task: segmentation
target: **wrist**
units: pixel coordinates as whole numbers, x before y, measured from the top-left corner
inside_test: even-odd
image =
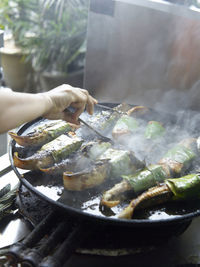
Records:
[[[47,93],[39,93],[37,94],[40,99],[40,101],[43,107],[43,114],[41,115],[44,115],[50,111],[53,107],[53,103],[50,97]]]

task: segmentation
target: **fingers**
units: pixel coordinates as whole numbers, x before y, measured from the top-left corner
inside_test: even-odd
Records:
[[[73,113],[72,113],[68,111],[62,111],[64,112],[49,113],[44,116],[46,118],[51,120],[55,120],[59,119],[64,120],[71,123],[76,125],[79,126],[80,124],[80,122],[76,119],[74,119]]]
[[[91,115],[94,113],[94,105],[97,104],[97,100],[93,98],[93,97],[89,95],[88,98],[87,104],[86,107],[87,112]]]
[[[87,112],[91,115],[93,114],[94,110],[94,106],[97,102],[97,100],[91,96],[87,90],[78,88],[75,88],[78,97],[74,99],[77,100],[71,103],[71,104],[76,110],[74,114],[74,119],[77,120],[80,115],[85,109],[86,107]]]
[[[94,111],[94,106],[97,102],[97,100],[91,96],[87,90],[83,89],[82,89],[65,84],[62,85],[47,92],[46,93],[49,98],[51,103],[51,107],[49,108],[48,112],[45,113],[45,116],[51,117],[51,116],[62,119],[62,115],[63,116],[65,117],[63,119],[73,123],[78,123],[78,119],[81,113],[86,109],[89,114],[92,115]],[[68,106],[71,106],[75,108],[75,112],[73,114],[69,114],[65,112],[63,112]]]
[[[62,114],[62,119],[66,121],[76,125],[80,125],[80,122],[78,120],[79,115],[77,118],[75,115],[75,113],[72,113],[67,111],[63,111]]]
[[[73,112],[72,118],[77,121],[82,112],[85,110],[85,105],[82,105],[79,109],[78,107],[74,113]]]
[[[87,90],[83,89],[80,90],[87,96],[85,97],[87,97],[85,105],[86,107],[87,112],[91,115],[93,114],[94,110],[94,104],[97,104],[97,100],[90,95],[89,96],[89,92]]]

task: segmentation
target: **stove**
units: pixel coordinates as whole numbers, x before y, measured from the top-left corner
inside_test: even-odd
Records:
[[[200,238],[199,230],[200,218],[196,218],[183,224],[183,223],[171,228],[153,229],[138,231],[138,229],[123,229],[112,227],[105,227],[102,225],[93,225],[85,223],[81,224],[66,215],[63,215],[61,211],[55,210],[44,200],[40,200],[21,185],[19,185],[19,192],[16,203],[21,216],[20,221],[15,219],[10,222],[8,220],[8,225],[12,223],[16,226],[9,231],[5,231],[6,227],[0,227],[0,245],[7,234],[7,244],[15,243],[14,245],[3,247],[1,246],[0,254],[3,260],[14,259],[5,256],[17,252],[21,262],[21,266],[88,266],[123,266],[124,263],[127,266],[149,266],[149,262],[153,266],[184,266],[189,263],[192,266],[197,266],[200,262],[200,254],[199,250]],[[7,154],[0,158],[2,167],[0,171],[0,184],[7,183],[16,184],[18,181],[10,166]],[[43,211],[38,214],[37,208],[39,204]],[[10,261],[7,266],[13,266],[12,261]],[[34,205],[29,204],[34,203]]]

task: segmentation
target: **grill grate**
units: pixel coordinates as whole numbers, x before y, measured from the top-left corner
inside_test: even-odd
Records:
[[[84,225],[75,224],[72,220],[65,215],[65,217],[61,212],[53,211],[37,225],[34,229],[24,240],[13,245],[9,250],[6,255],[8,259],[10,265],[14,265],[17,263],[21,263],[22,266],[42,266],[55,267],[62,266],[68,259],[80,243],[85,233],[83,230]]]

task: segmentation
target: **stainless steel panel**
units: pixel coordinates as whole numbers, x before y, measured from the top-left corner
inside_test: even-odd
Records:
[[[172,112],[177,109],[184,108],[200,109],[200,85],[199,81],[200,75],[200,12],[187,7],[171,4],[161,1],[147,1],[127,0],[115,1],[103,0],[105,9],[105,1],[109,10],[113,10],[113,12],[102,12],[100,6],[101,0],[93,0],[93,7],[90,11],[89,16],[85,79],[85,87],[101,101],[116,102],[128,101],[132,103],[145,105],[156,108],[161,108]],[[94,10],[95,2],[99,9]]]

